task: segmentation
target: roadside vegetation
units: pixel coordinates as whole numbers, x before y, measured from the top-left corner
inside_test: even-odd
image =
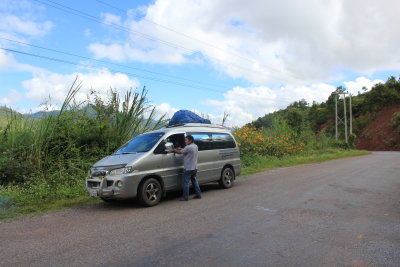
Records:
[[[354,143],[346,143],[342,140],[336,141],[334,137],[328,135],[324,132],[314,134],[310,129],[298,132],[289,126],[285,120],[275,118],[270,128],[257,128],[253,126],[245,126],[239,129],[235,129],[233,133],[240,147],[243,171],[243,175],[250,174],[271,169],[298,165],[308,163],[316,163],[328,160],[369,154],[367,151],[354,150]]]
[[[234,135],[241,148],[241,155],[243,166],[243,174],[248,174],[279,167],[291,166],[306,163],[313,163],[338,158],[369,154],[365,151],[354,150],[357,146],[357,142],[366,139],[372,139],[365,130],[373,121],[377,119],[382,111],[392,107],[395,111],[400,105],[400,80],[390,76],[385,83],[375,85],[369,92],[365,90],[352,97],[353,115],[353,134],[349,135],[349,143],[344,142],[344,124],[339,125],[339,140],[335,139],[335,123],[334,119],[335,109],[335,96],[333,92],[325,102],[308,104],[305,100],[295,101],[286,108],[263,116],[239,129],[234,129]],[[386,131],[391,128],[390,132],[385,132],[381,129],[376,129],[382,136],[382,140],[387,146],[389,150],[400,150],[400,112],[396,112],[391,115],[388,127],[384,126]],[[338,99],[338,107],[343,107],[343,99]],[[343,109],[338,108],[339,117],[343,117]],[[344,87],[337,87],[338,90],[345,91]],[[350,100],[348,96],[345,100],[348,104]]]
[[[278,120],[285,121],[287,125],[291,129],[291,133],[305,141],[304,137],[307,136],[319,135],[323,133],[328,137],[335,136],[335,95],[333,92],[324,103],[308,103],[304,100],[296,101],[284,109],[271,113],[259,118],[247,126],[266,129],[277,129],[274,125]],[[353,135],[350,136],[350,146],[357,146],[362,139],[371,139],[372,137],[364,129],[380,116],[383,110],[392,107],[394,111],[400,107],[400,80],[390,76],[385,83],[376,84],[367,92],[365,88],[352,97],[353,125]],[[389,144],[385,150],[400,150],[400,137],[397,126],[399,123],[399,115],[394,113],[388,121],[392,129],[388,133],[381,131],[382,138],[381,142]],[[338,99],[338,113],[339,117],[343,118],[343,98]],[[339,139],[344,139],[344,124],[339,124]],[[350,101],[349,96],[346,96],[346,104]],[[342,87],[337,87],[338,90],[347,90]]]
[[[94,201],[85,195],[85,182],[84,178],[92,164],[101,158],[110,154],[134,136],[161,127],[165,124],[164,116],[155,116],[156,110],[148,102],[145,89],[139,92],[128,91],[121,102],[117,93],[111,89],[107,98],[100,97],[96,91],[92,91],[87,100],[80,103],[75,102],[75,97],[81,86],[76,79],[72,86],[59,112],[45,113],[41,119],[30,118],[9,110],[7,116],[7,123],[0,131],[0,220],[17,216],[21,214],[33,214],[40,212],[75,206]]]

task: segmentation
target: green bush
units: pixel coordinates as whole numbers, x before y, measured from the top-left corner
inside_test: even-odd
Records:
[[[348,144],[350,149],[354,149],[355,147],[356,136],[357,137],[354,133],[352,134],[350,134],[348,140]]]
[[[397,129],[400,128],[400,112],[395,112],[392,116],[390,122],[390,124],[393,129]]]
[[[343,149],[351,149],[351,148],[350,144],[345,142],[344,140],[337,140],[339,141],[335,141],[333,146],[334,148]]]

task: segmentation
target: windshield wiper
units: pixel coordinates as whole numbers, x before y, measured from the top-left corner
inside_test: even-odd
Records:
[[[123,152],[120,154],[136,154],[138,152]]]

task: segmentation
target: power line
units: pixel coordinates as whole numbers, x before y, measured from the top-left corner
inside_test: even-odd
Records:
[[[112,23],[108,23],[104,22],[96,17],[76,9],[66,6],[50,0],[33,0],[35,1],[54,8],[74,15],[80,17],[97,22],[104,25],[110,26],[128,33],[135,33],[144,38],[151,40],[160,42],[162,44],[170,46],[175,48],[184,50],[190,53],[195,53],[199,51],[189,49],[183,46],[160,39],[151,35],[147,34],[137,31]],[[204,56],[229,65],[234,67],[240,69],[247,71],[251,73],[259,73],[264,75],[268,74],[267,73],[255,70],[251,70],[241,66],[231,63],[233,62],[228,62],[215,57],[203,54]]]
[[[176,48],[180,48],[185,50],[189,52],[196,52],[194,51],[186,48],[170,42],[162,40],[153,36],[133,30],[127,28],[116,24],[114,23],[108,23],[104,22],[100,19],[87,13],[81,11],[61,4],[50,0],[33,0],[35,1],[54,8],[83,18],[88,19],[107,26],[111,26],[120,30],[130,33],[135,33],[139,35],[141,35],[145,38],[155,41],[158,41]]]
[[[122,73],[134,78],[138,77],[146,79],[164,83],[167,83],[184,87],[189,87],[198,90],[202,91],[206,90],[207,91],[211,91],[219,93],[224,93],[223,91],[215,90],[208,88],[204,88],[191,85],[168,80],[160,79],[154,77],[148,76],[139,75],[131,73],[118,71],[111,69],[107,69],[111,72],[118,73]],[[29,56],[48,60],[66,64],[71,65],[84,67],[89,69],[98,70],[102,70],[104,69],[94,67],[86,64],[78,63],[70,61],[57,58],[40,55],[31,53],[24,52],[12,49],[0,47],[2,50],[20,54]]]
[[[111,62],[104,60],[100,60],[75,54],[68,52],[63,51],[50,48],[48,48],[27,43],[2,37],[0,35],[0,39],[32,47],[41,49],[58,53],[70,56],[72,56],[84,59],[98,62],[112,65],[126,68],[150,73],[164,76],[188,81],[196,83],[214,87],[220,87],[217,85],[215,85],[207,83],[197,81],[189,79],[171,75],[164,74],[159,72],[156,72],[140,68],[128,66],[121,64]]]
[[[246,57],[243,56],[237,53],[230,51],[228,51],[222,48],[209,43],[202,40],[194,37],[187,34],[161,24],[143,17],[143,19],[142,20],[160,27],[193,40],[204,44],[218,50],[225,52],[227,52],[239,58],[241,58],[250,62],[258,64],[258,62],[253,59]],[[127,10],[117,7],[111,4],[101,0],[94,0],[104,5],[112,8],[121,12],[125,14]],[[276,73],[280,74],[280,71],[264,65],[260,64],[260,66],[273,71]],[[289,73],[287,74],[293,78],[301,80],[301,78],[296,75]]]
[[[222,48],[209,43],[202,40],[194,37],[187,34],[166,26],[146,18],[142,19],[147,22],[155,25],[159,27],[163,28],[167,30],[183,36],[185,37],[193,40],[207,45],[211,47],[219,50],[225,52],[227,52],[226,50]],[[112,8],[121,12],[125,14],[127,10],[117,7],[108,3],[104,1],[98,0],[94,0],[104,5]],[[228,51],[230,53],[235,56],[247,60],[251,62],[255,62],[254,60],[244,57],[243,56],[238,54],[231,51]]]
[[[46,56],[25,52],[7,48],[0,47],[0,49],[6,51],[19,54],[38,58],[70,65],[81,67],[98,71],[104,71],[104,69],[91,66],[86,64],[78,63],[62,59]],[[207,88],[199,87],[183,83],[168,80],[160,79],[153,77],[139,75],[127,72],[123,72],[116,70],[110,69],[106,69],[112,73],[122,73],[130,77],[134,78],[138,77],[158,82],[171,84],[186,87],[192,88],[201,91],[210,91],[218,93],[224,93],[226,92]],[[294,100],[284,99],[286,98],[281,98],[281,100],[273,100],[273,102],[286,103],[284,104],[290,103]]]

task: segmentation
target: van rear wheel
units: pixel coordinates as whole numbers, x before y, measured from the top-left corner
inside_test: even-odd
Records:
[[[158,204],[160,202],[162,195],[162,188],[160,183],[157,179],[153,178],[149,178],[142,182],[139,188],[139,199],[142,205],[150,207],[150,206],[154,206]]]
[[[221,174],[221,177],[219,181],[220,186],[225,189],[231,188],[234,184],[235,174],[232,168],[228,167],[224,168]]]

